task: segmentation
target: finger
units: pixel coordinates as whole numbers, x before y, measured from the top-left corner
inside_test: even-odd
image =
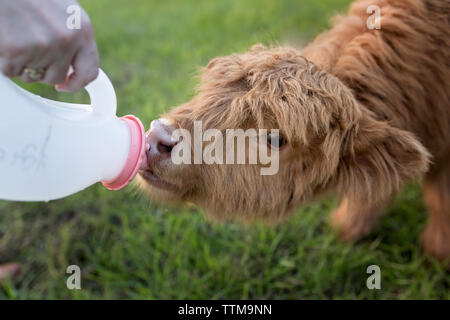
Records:
[[[42,80],[45,76],[45,71],[46,71],[44,67],[37,66],[35,65],[31,65],[33,66],[28,66],[25,68],[23,70],[20,76],[20,77],[23,82],[30,83],[42,81]],[[38,70],[43,70],[44,73],[43,73],[41,77],[37,78],[33,78],[24,70],[27,68]]]
[[[14,67],[10,62],[9,60],[2,58],[0,58],[0,72],[4,74],[5,76],[9,77],[13,77],[17,76],[16,72],[14,72]]]
[[[4,74],[9,77],[17,77],[21,75],[22,71],[28,61],[29,62],[31,60],[32,56],[29,51],[23,43],[21,43],[20,39],[16,39],[16,41],[12,43],[11,42],[1,43],[5,47],[0,47],[0,71]]]
[[[47,52],[43,49],[38,51],[36,50],[32,56],[32,58],[26,61],[23,65],[21,69],[21,77],[20,75],[22,81],[30,83],[35,82],[40,82],[44,79],[47,68],[52,61],[52,57],[49,50]],[[40,78],[32,78],[26,73],[24,71],[26,68],[38,70],[43,70],[44,72]]]
[[[45,76],[41,81],[50,85],[55,85],[64,82],[67,76],[70,65],[70,60],[62,62],[56,62],[49,66],[46,70]]]
[[[45,76],[46,68],[49,64],[51,60],[49,53],[42,50],[36,51],[33,54],[29,59],[23,59],[22,62],[16,65],[21,65],[20,72],[20,77],[22,81],[29,83],[41,81]],[[31,78],[24,70],[27,68],[38,70],[43,70],[44,74],[39,78]]]
[[[4,74],[5,76],[10,77],[19,77],[22,73],[22,71],[25,66],[27,60],[22,57],[17,57],[13,59],[0,57],[0,72]]]
[[[98,72],[99,64],[97,48],[96,48],[95,44],[89,48],[84,48],[79,51],[76,55],[72,64],[74,71],[63,83],[56,85],[56,89],[59,91],[75,92],[83,88],[92,81],[96,79]]]
[[[42,82],[52,85],[55,85],[64,82],[65,80],[72,71],[71,66],[72,61],[74,61],[76,51],[71,48],[67,48],[62,51],[63,55],[59,52],[54,50],[50,51],[48,59],[49,63],[46,69],[45,77],[43,78]],[[71,68],[70,73],[69,72]]]
[[[29,76],[29,74],[24,71],[23,71],[21,75],[20,74],[20,78],[23,82],[30,83],[31,83],[39,81],[38,79],[34,79]]]
[[[26,83],[31,83],[39,81],[39,79],[33,79],[26,73],[24,71],[20,77],[21,80]]]

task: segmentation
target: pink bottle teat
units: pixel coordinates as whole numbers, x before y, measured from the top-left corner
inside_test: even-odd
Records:
[[[136,175],[140,168],[146,165],[147,159],[146,151],[148,150],[145,135],[145,130],[143,125],[139,119],[131,114],[120,118],[120,119],[127,123],[130,130],[131,141],[130,142],[130,150],[125,164],[122,170],[117,177],[110,181],[102,181],[103,185],[110,190],[119,190],[127,186]]]

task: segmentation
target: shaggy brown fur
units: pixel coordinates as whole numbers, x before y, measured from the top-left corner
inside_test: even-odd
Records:
[[[371,231],[385,207],[404,184],[420,177],[427,171],[424,184],[425,200],[431,217],[423,235],[424,249],[439,259],[450,258],[450,2],[446,0],[362,0],[353,3],[347,16],[339,17],[333,28],[302,50],[287,47],[267,48],[258,44],[250,52],[213,59],[203,70],[198,94],[189,102],[176,108],[163,117],[170,121],[173,127],[192,130],[193,121],[202,120],[204,128],[278,128],[288,143],[280,149],[280,171],[274,176],[261,176],[258,165],[175,165],[168,159],[153,157],[149,164],[151,172],[166,183],[167,188],[157,188],[141,177],[143,186],[153,198],[169,201],[190,201],[202,206],[210,216],[222,220],[237,217],[244,220],[263,219],[277,221],[299,206],[327,192],[336,190],[344,200],[332,217],[333,224],[343,239],[349,241],[357,240]],[[371,4],[381,7],[381,30],[371,30],[366,27],[367,9]]]

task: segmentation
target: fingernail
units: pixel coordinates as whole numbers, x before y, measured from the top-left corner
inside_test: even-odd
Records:
[[[62,86],[58,85],[55,85],[55,89],[60,92],[67,92],[68,90]]]

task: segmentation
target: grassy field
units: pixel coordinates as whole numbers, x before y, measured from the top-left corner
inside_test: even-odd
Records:
[[[354,246],[339,243],[329,226],[327,213],[337,204],[332,200],[315,204],[301,209],[289,220],[274,228],[263,225],[244,226],[239,224],[215,225],[205,220],[201,212],[194,208],[179,208],[153,204],[132,187],[119,192],[112,192],[96,185],[66,199],[45,203],[22,204],[0,201],[0,263],[15,261],[24,267],[19,278],[0,284],[0,299],[62,299],[116,298],[137,299],[236,299],[245,298],[272,299],[417,299],[450,298],[450,274],[420,252],[419,237],[427,219],[418,186],[411,186],[400,195],[374,234]],[[118,99],[118,115],[135,113],[147,124],[159,114],[190,98],[194,91],[196,70],[214,57],[245,50],[257,42],[268,44],[287,42],[300,45],[325,29],[331,16],[347,8],[349,0],[332,0],[274,1],[270,0],[236,1],[219,0],[211,1],[86,0],[81,2],[90,15],[94,25],[101,58],[101,66],[114,82]],[[70,101],[88,101],[85,92],[72,95],[55,93],[54,89],[41,85],[26,86],[48,97]],[[82,268],[82,290],[67,290],[65,269],[74,263]],[[381,267],[381,290],[368,290],[366,286],[366,268],[373,263]]]

